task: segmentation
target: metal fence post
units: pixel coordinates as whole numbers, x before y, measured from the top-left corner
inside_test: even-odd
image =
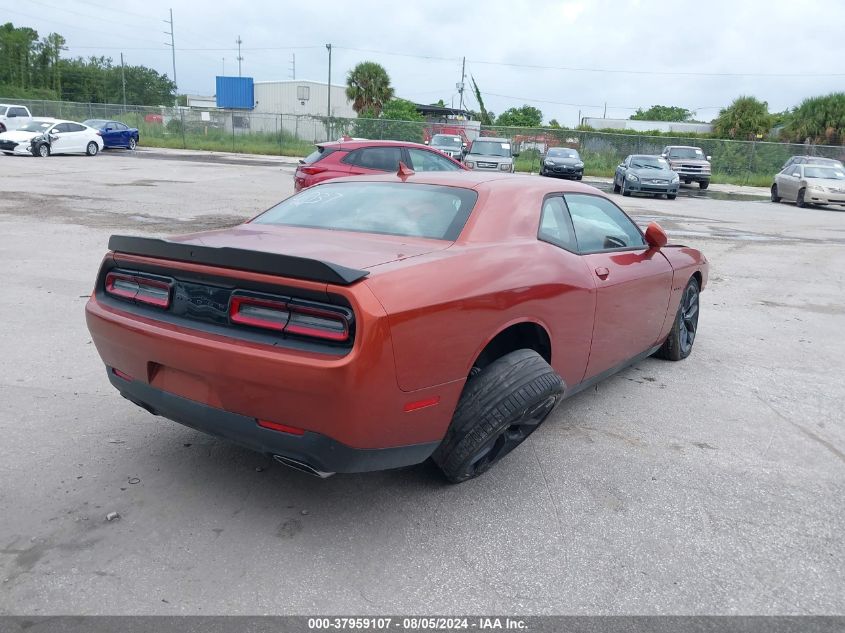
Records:
[[[745,175],[744,184],[748,184],[750,180],[751,175],[753,172],[753,163],[756,151],[756,140],[752,140],[751,151],[749,161],[748,168]]]
[[[181,130],[182,134],[183,145],[183,149],[187,149],[186,138],[185,124],[184,115],[184,110],[180,107]]]

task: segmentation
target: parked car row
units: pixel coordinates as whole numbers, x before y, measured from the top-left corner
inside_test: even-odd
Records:
[[[12,106],[0,104],[0,149],[5,155],[27,155],[47,157],[53,154],[72,154],[76,153],[94,156],[105,148],[122,148],[135,149],[139,140],[139,131],[118,121],[95,119],[86,120],[82,123],[45,117],[32,117],[28,109],[22,106]]]

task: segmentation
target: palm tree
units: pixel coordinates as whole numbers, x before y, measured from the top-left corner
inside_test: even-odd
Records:
[[[353,102],[353,108],[359,115],[365,112],[369,113],[376,118],[381,112],[384,106],[394,95],[394,90],[390,84],[390,79],[385,69],[378,63],[366,61],[358,64],[348,73],[346,93],[348,99]]]

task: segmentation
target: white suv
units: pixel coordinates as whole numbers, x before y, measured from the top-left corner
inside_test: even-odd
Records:
[[[0,133],[17,129],[30,122],[33,117],[27,107],[23,106],[4,104],[0,104]]]

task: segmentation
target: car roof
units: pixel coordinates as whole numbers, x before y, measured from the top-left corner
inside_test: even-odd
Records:
[[[549,147],[548,150],[552,150],[563,149],[573,151],[579,151],[575,148],[574,148],[563,146],[556,146],[552,147]]]
[[[475,141],[485,141],[498,142],[509,143],[511,140],[503,137],[496,137],[480,136],[475,139]]]
[[[427,146],[421,143],[403,141],[387,140],[366,140],[350,139],[352,140],[331,141],[323,143],[317,143],[318,147],[330,148],[335,149],[352,150],[367,147],[381,146],[386,147],[403,147],[422,148],[426,150]]]
[[[657,159],[658,158],[663,158],[659,155],[645,154],[633,154],[629,156],[632,158],[653,158]]]
[[[684,149],[698,149],[700,150],[701,148],[696,146],[680,145],[668,145],[667,147],[671,148]]]

